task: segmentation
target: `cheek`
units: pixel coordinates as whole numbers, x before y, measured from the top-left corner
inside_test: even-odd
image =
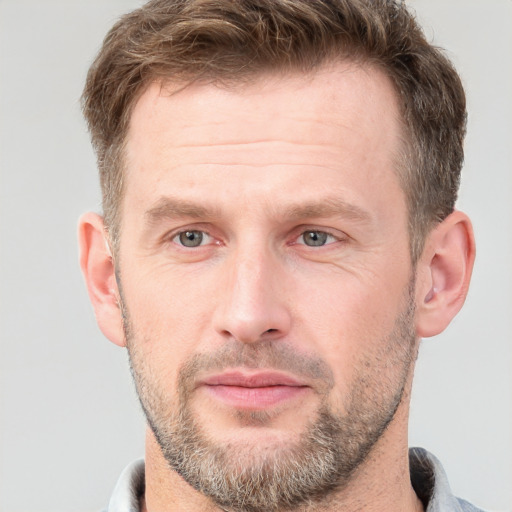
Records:
[[[163,389],[174,386],[177,381],[179,370],[185,361],[198,351],[200,342],[205,339],[206,319],[211,318],[210,305],[207,298],[211,295],[199,286],[186,279],[182,279],[167,272],[161,270],[150,271],[132,280],[123,278],[123,297],[128,312],[132,335],[132,342],[136,347],[139,359],[143,358],[147,371],[153,373],[151,378],[159,381]]]
[[[296,298],[297,305],[302,302],[301,311],[295,312],[301,321],[305,321],[319,332],[326,332],[325,341],[336,342],[340,340],[359,340],[363,345],[370,344],[380,333],[388,332],[392,329],[397,314],[403,309],[406,296],[408,280],[401,276],[395,280],[390,281],[375,274],[363,277],[353,274],[340,272],[332,274],[321,280],[316,280],[316,287],[311,287],[310,283],[304,282],[302,287],[297,290],[297,294],[303,297],[302,301]]]
[[[408,292],[408,282],[402,279],[397,282],[388,283],[383,279],[373,279],[369,282],[346,277],[343,279],[327,281],[312,294],[304,306],[303,313],[298,315],[303,342],[310,345],[308,349],[315,352],[329,364],[335,376],[336,386],[340,396],[346,396],[355,380],[360,377],[361,372],[369,372],[388,371],[382,363],[382,354],[389,350],[390,336],[394,329],[397,317],[405,308]]]

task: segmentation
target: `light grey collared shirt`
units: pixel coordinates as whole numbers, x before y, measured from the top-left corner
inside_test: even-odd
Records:
[[[421,448],[411,448],[409,452],[411,477],[412,484],[418,496],[424,504],[426,512],[483,512],[482,510],[461,499],[454,496],[450,489],[447,477],[439,460],[427,451]],[[144,461],[141,459],[129,465],[122,473],[113,492],[108,508],[103,512],[140,512],[139,502],[145,488],[145,470]]]

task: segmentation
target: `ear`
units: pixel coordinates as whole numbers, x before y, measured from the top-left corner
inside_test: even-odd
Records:
[[[416,331],[418,337],[430,337],[438,334],[445,329],[461,308],[467,295],[475,257],[475,245],[473,232],[470,220],[465,214],[459,211],[455,211],[436,227],[428,236],[423,253],[417,265],[416,298]]]
[[[80,264],[95,313],[97,322],[104,335],[111,341],[120,346],[125,346],[125,340],[119,298],[119,293],[115,276],[115,270],[112,255],[108,243],[108,237],[104,225],[102,217],[94,213],[90,212],[85,214],[80,217],[78,231],[79,236]]]

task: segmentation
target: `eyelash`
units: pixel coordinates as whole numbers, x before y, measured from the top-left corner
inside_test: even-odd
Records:
[[[302,230],[299,235],[293,238],[293,242],[289,245],[302,245],[306,247],[324,247],[343,240],[344,238],[335,235],[327,230],[310,228],[308,229],[301,228]],[[208,245],[211,243],[203,243],[205,236],[210,239],[214,238],[207,230],[197,229],[192,229],[182,230],[172,235],[169,239],[174,243],[186,249],[194,249]],[[191,234],[200,234],[200,239],[198,245],[185,245],[183,238],[181,238],[188,233]],[[313,234],[320,239],[320,243],[318,245],[306,243],[306,239],[304,237],[308,234]],[[313,239],[309,241],[316,242],[317,240]],[[302,238],[302,242],[298,240]]]
[[[208,232],[200,229],[190,229],[188,230],[183,230],[175,234],[171,237],[171,241],[181,246],[181,247],[188,248],[193,249],[191,248],[201,247],[209,244],[202,244],[205,234],[207,238],[213,238]],[[201,237],[199,245],[195,245],[188,246],[183,243],[183,240],[180,240],[182,236],[188,234],[199,234]]]
[[[300,235],[295,240],[302,238],[303,243],[299,242],[295,242],[295,243],[309,247],[324,247],[336,242],[336,241],[340,241],[340,238],[334,235],[328,231],[319,229],[307,229],[302,231]],[[320,241],[325,237],[324,243],[308,245],[305,237],[306,234],[315,234],[316,237],[319,237]],[[315,242],[318,240],[309,240]],[[327,241],[330,237],[331,241]]]

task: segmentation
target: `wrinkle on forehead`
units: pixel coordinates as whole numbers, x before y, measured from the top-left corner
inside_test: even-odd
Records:
[[[356,65],[349,63],[338,63],[309,74],[263,75],[252,83],[227,88],[210,84],[196,83],[173,90],[170,84],[153,83],[138,101],[132,116],[129,133],[129,140],[139,135],[151,136],[152,132],[167,128],[172,135],[167,142],[173,147],[224,144],[241,144],[274,139],[298,143],[333,144],[333,137],[330,128],[343,129],[363,133],[385,117],[391,111],[398,113],[396,94],[389,78],[376,67]],[[388,129],[374,134],[376,140],[384,137],[388,144],[399,123],[398,119],[392,120]],[[236,121],[240,124],[232,133],[214,129]],[[164,127],[158,120],[163,108],[170,113]],[[298,128],[291,131],[287,125],[291,117]],[[300,125],[312,124],[310,131],[300,129]],[[348,104],[345,97],[355,94],[354,101]],[[133,130],[137,126],[144,126],[144,130]],[[287,101],[287,96],[293,96],[293,101]],[[358,91],[363,83],[365,91]],[[371,109],[365,108],[369,104],[373,105]]]
[[[133,113],[127,144],[126,200],[138,204],[153,218],[178,214],[197,218],[212,213],[198,210],[197,205],[212,207],[215,199],[224,208],[225,203],[248,206],[247,201],[257,205],[277,203],[282,210],[291,207],[295,195],[295,213],[286,210],[286,215],[300,217],[322,217],[326,212],[326,204],[320,210],[317,199],[337,196],[345,201],[345,205],[331,203],[331,212],[337,208],[345,216],[364,221],[368,211],[374,218],[376,208],[389,209],[382,191],[385,186],[398,187],[396,157],[401,147],[401,125],[395,91],[389,78],[377,68],[338,62],[338,65],[306,75],[265,76],[251,84],[239,87],[223,88],[208,84],[193,84],[171,94],[160,83],[154,83],[141,97]],[[188,205],[158,205],[158,199],[167,197],[174,200],[177,196],[196,203],[192,208]]]

